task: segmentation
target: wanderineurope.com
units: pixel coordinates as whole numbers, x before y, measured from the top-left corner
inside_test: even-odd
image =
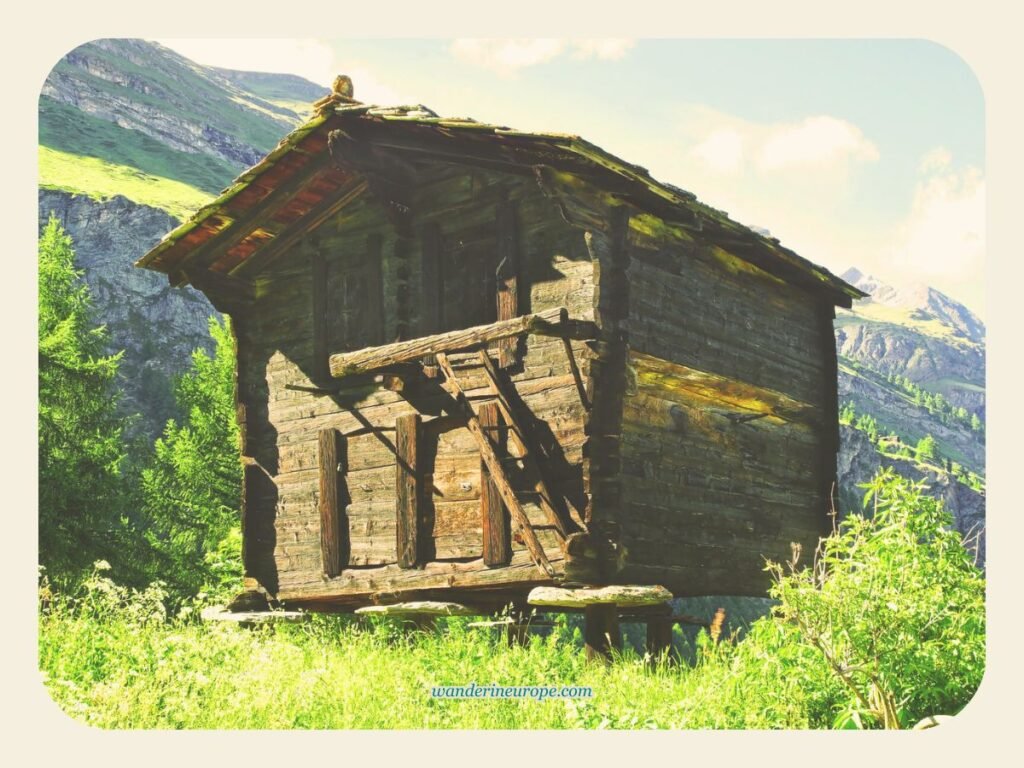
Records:
[[[587,686],[502,686],[495,683],[480,685],[473,682],[466,685],[450,686],[431,686],[431,697],[441,699],[474,699],[479,698],[502,699],[519,699],[530,698],[542,701],[551,698],[593,698],[592,688]]]

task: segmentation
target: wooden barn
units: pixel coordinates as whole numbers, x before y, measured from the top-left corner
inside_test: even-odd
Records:
[[[354,102],[342,79],[334,93],[317,103],[318,113],[211,203],[163,239],[137,265],[168,274],[172,286],[193,285],[231,318],[237,341],[237,409],[244,466],[244,562],[247,576],[284,605],[340,611],[404,600],[451,600],[481,612],[523,602],[534,586],[659,585],[677,595],[764,595],[764,559],[789,560],[793,541],[808,554],[831,525],[838,437],[833,311],[863,294],[824,269],[575,135],[523,132],[466,119],[442,119],[423,106],[380,108]]]

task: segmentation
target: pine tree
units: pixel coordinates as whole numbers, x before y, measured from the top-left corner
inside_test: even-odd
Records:
[[[239,517],[241,478],[239,438],[234,399],[234,344],[227,319],[223,325],[211,317],[210,330],[216,346],[212,358],[203,350],[194,350],[191,370],[176,383],[175,394],[179,408],[185,415],[182,425],[170,419],[161,438],[155,442],[153,459],[142,472],[143,509],[147,522],[147,535],[160,560],[159,567],[168,582],[183,595],[236,584],[241,574]]]
[[[916,450],[918,461],[934,461],[936,458],[936,450],[937,448],[935,439],[929,433],[917,443]]]
[[[98,559],[117,560],[131,556],[131,548],[124,547],[126,495],[121,469],[124,458],[121,424],[116,412],[117,396],[114,383],[122,353],[105,355],[107,336],[104,328],[95,323],[89,290],[76,266],[72,240],[52,215],[40,237],[38,250],[39,302],[38,334],[39,392],[38,436],[39,440],[39,560],[53,576],[72,575]]]

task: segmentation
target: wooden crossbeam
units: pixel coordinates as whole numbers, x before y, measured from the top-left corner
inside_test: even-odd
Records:
[[[345,353],[330,356],[330,368],[332,376],[338,378],[356,374],[370,372],[400,363],[410,362],[428,355],[469,349],[522,334],[530,334],[559,337],[567,335],[571,338],[594,338],[597,330],[593,324],[569,320],[567,310],[563,308],[555,308],[498,322]]]
[[[501,461],[483,430],[476,415],[468,401],[445,353],[441,352],[436,355],[438,363],[448,389],[455,399],[466,419],[466,426],[477,443],[481,456],[489,471],[490,477],[513,520],[521,531],[524,542],[538,568],[548,576],[553,577],[555,573],[534,530],[511,485]]]

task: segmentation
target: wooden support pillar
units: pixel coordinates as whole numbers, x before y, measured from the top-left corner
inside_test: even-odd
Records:
[[[419,536],[420,518],[421,485],[418,468],[418,453],[420,444],[421,418],[418,413],[399,416],[396,420],[396,540],[398,565],[402,568],[414,568],[421,564]]]
[[[485,462],[481,460],[480,467],[481,511],[483,538],[483,550],[482,555],[485,566],[492,567],[505,565],[511,560],[510,518],[501,498],[500,492]],[[505,454],[505,429],[496,429],[502,426],[502,419],[498,404],[494,402],[487,402],[480,405],[478,413],[478,419],[500,460]]]
[[[499,262],[497,277],[497,321],[515,318],[519,313],[519,251],[515,204],[507,199],[498,203],[496,215],[497,233],[497,247]],[[520,340],[516,337],[510,337],[497,341],[499,363],[499,367],[506,368],[514,364],[517,359],[516,351]]]
[[[584,609],[584,637],[587,661],[610,661],[612,656],[612,649],[621,650],[622,646],[621,635],[618,622],[618,609],[616,605],[608,603],[586,605]]]
[[[337,576],[348,562],[348,532],[343,510],[347,501],[344,483],[346,467],[346,438],[335,428],[320,429],[318,462],[319,470],[319,508],[321,527],[321,552],[323,573],[330,578]]]
[[[647,620],[646,629],[646,650],[653,662],[659,661],[662,657],[669,658],[672,647],[672,639],[674,623],[670,610],[663,615],[654,615]]]

